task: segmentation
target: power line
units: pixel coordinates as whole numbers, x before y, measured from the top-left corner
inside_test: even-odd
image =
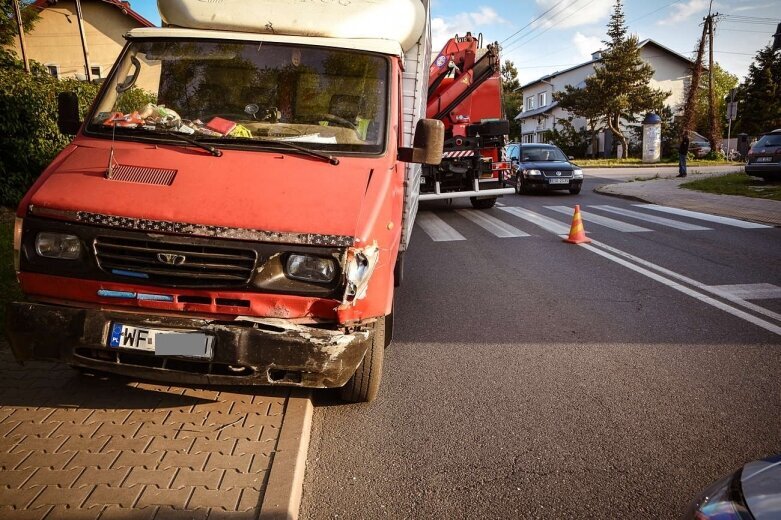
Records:
[[[537,38],[552,28],[553,28],[553,24],[543,31],[533,36],[525,41],[519,40],[513,43],[513,44],[507,47],[509,51],[509,47],[518,45],[519,43],[523,43],[527,44],[531,41]],[[590,0],[589,2],[574,11],[564,18],[558,21],[558,23],[563,22],[595,1],[596,0]]]
[[[510,47],[516,45],[517,43],[530,36],[543,27],[544,23],[540,23],[534,27],[528,32],[526,34],[520,35],[514,38],[514,41],[507,43],[505,47]],[[563,6],[563,8],[552,14],[548,16],[548,20],[542,20],[542,16],[539,21],[553,23],[558,16],[563,13],[569,8],[573,6],[583,0],[574,0],[568,5]]]
[[[567,0],[560,0],[558,2],[539,16],[531,21],[526,25],[500,42],[502,44],[516,35],[531,25],[535,22],[543,17],[549,12],[555,8],[560,4]]]
[[[675,0],[659,8],[638,17],[628,21],[627,24],[637,21],[642,19],[666,8],[672,5],[680,2],[682,0]]]

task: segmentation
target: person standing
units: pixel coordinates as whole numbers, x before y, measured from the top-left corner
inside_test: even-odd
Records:
[[[687,158],[689,146],[690,141],[689,140],[688,132],[684,132],[679,148],[679,173],[676,177],[687,177]]]

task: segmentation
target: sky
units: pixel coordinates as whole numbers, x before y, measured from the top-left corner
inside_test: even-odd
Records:
[[[522,85],[545,75],[590,60],[591,54],[604,46],[602,40],[606,40],[606,25],[614,8],[614,0],[431,0],[433,49],[435,54],[453,34],[482,33],[485,42],[498,41],[502,47],[502,60],[511,60],[517,67]],[[713,0],[712,11],[720,14],[715,33],[714,59],[725,69],[743,79],[757,51],[772,42],[772,37],[781,18],[781,0]],[[692,57],[702,30],[701,23],[708,10],[710,0],[625,0],[623,4],[628,30],[642,39],[650,38],[687,57]],[[155,0],[131,0],[132,8],[157,25],[161,23]]]

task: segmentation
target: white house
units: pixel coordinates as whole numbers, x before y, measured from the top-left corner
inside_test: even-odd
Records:
[[[601,61],[600,51],[592,54],[592,60],[576,66],[544,76],[521,87],[523,94],[524,102],[522,110],[514,119],[521,121],[522,142],[543,142],[543,133],[554,128],[559,119],[568,119],[571,114],[557,106],[559,104],[553,100],[553,92],[562,91],[566,85],[582,87],[586,78],[593,74],[595,65]],[[672,92],[665,102],[677,114],[682,113],[686,90],[691,79],[693,61],[650,39],[639,42],[641,58],[653,67],[654,75],[649,86]],[[599,134],[599,154],[604,154],[605,149],[611,150],[611,135],[607,133],[607,147],[605,141],[606,135],[604,131]],[[572,124],[578,129],[585,127],[586,121],[581,118],[575,118]]]

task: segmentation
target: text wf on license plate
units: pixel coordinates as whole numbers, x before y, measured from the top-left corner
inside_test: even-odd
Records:
[[[111,327],[107,345],[111,348],[120,348],[144,351],[163,356],[169,355],[195,357],[212,359],[214,337],[204,333],[193,331],[174,331],[132,326],[114,322]]]

